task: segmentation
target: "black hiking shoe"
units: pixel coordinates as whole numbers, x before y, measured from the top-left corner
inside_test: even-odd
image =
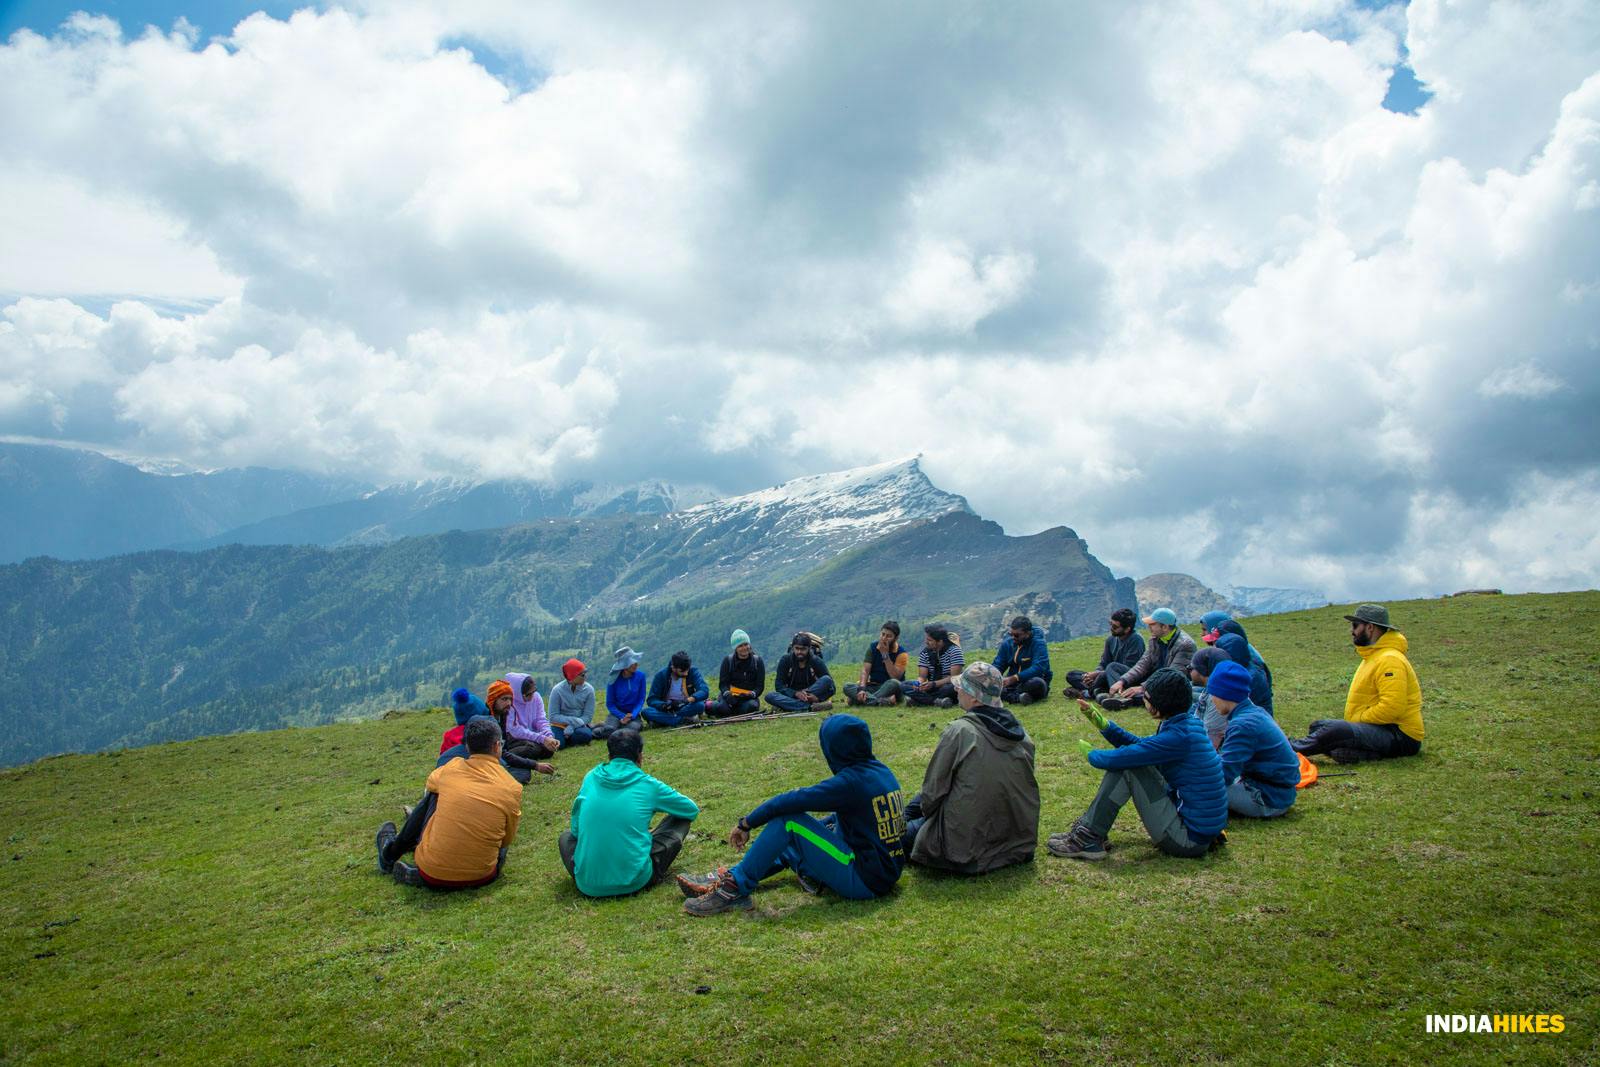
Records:
[[[753,908],[753,902],[748,894],[742,893],[730,872],[722,876],[711,890],[703,895],[693,896],[685,901],[684,910],[687,914],[698,916],[709,916],[732,910],[748,910]]]
[[[945,697],[939,697],[934,703],[936,708],[945,709],[949,709],[954,706],[954,702],[951,698]]]
[[[804,892],[810,895],[819,895],[824,887],[822,882],[797,870],[795,874],[800,887]]]
[[[729,868],[720,865],[716,870],[705,875],[692,875],[680,873],[675,876],[676,883],[685,897],[697,897],[705,895],[714,890],[723,878],[728,875]]]
[[[1052,835],[1047,842],[1047,849],[1051,854],[1059,857],[1095,861],[1103,860],[1107,857],[1108,847],[1105,840],[1080,825],[1067,832]]]
[[[1352,764],[1370,761],[1380,758],[1374,753],[1365,749],[1340,747],[1332,749],[1328,754],[1338,764]]]
[[[1099,705],[1105,710],[1116,711],[1122,711],[1135,706],[1139,703],[1135,699],[1123,696],[1112,696],[1107,694],[1101,696],[1098,700]]]
[[[427,884],[423,879],[417,867],[403,861],[396,861],[393,865],[392,873],[394,881],[398,884],[420,888],[424,888]]]
[[[391,873],[393,866],[393,860],[385,861],[386,846],[397,836],[397,829],[394,823],[386,821],[379,828],[376,835],[377,857],[377,864],[379,872],[386,875]]]
[[[1016,703],[1022,706],[1027,706],[1033,704],[1035,699],[1030,693],[1021,693],[1016,699]]]

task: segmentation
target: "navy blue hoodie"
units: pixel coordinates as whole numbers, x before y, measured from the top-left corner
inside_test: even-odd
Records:
[[[866,887],[879,896],[890,891],[900,876],[905,859],[901,840],[905,828],[903,791],[893,772],[873,756],[868,724],[857,716],[838,714],[824,718],[819,730],[819,743],[833,776],[815,785],[787,792],[769,799],[744,818],[747,825],[753,829],[781,816],[811,812],[837,812],[839,832],[854,853],[853,864]]]

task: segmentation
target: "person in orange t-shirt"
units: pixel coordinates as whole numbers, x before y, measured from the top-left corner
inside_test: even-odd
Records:
[[[449,760],[429,774],[424,797],[411,812],[402,830],[387,821],[379,828],[376,839],[379,870],[403,884],[445,889],[486,885],[500,875],[508,846],[514,841],[521,813],[522,786],[509,775],[500,761],[503,743],[500,727],[492,718],[476,717],[467,722],[463,736],[468,758]],[[402,862],[400,857],[414,851],[415,865]]]

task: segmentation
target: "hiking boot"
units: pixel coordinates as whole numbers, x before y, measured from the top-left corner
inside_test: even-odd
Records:
[[[833,704],[831,700],[821,700],[810,705],[810,710],[820,712],[827,712],[832,710]]]
[[[1082,826],[1076,826],[1069,833],[1052,835],[1047,842],[1047,849],[1053,856],[1094,861],[1104,860],[1107,856],[1107,846],[1105,840]]]
[[[719,866],[715,871],[705,875],[692,875],[680,873],[675,876],[677,884],[685,897],[697,897],[710,893],[729,872],[729,867]]]
[[[1063,695],[1069,700],[1086,699],[1091,699],[1091,694],[1087,691],[1074,686],[1068,686],[1063,691]]]
[[[819,895],[825,886],[821,881],[797,870],[795,874],[800,887],[804,892],[810,895]]]
[[[684,910],[687,914],[698,916],[709,916],[732,910],[748,910],[753,908],[753,902],[748,894],[742,892],[730,872],[723,875],[709,892],[691,897],[685,901]]]
[[[385,861],[384,855],[387,845],[397,837],[397,829],[394,823],[386,821],[381,825],[376,834],[377,862],[379,872],[386,875],[391,873],[393,866],[393,861]]]
[[[1376,754],[1367,749],[1339,747],[1331,750],[1328,754],[1338,764],[1351,764],[1371,761],[1379,758]]]
[[[1098,700],[1099,705],[1105,710],[1116,711],[1122,711],[1135,706],[1139,702],[1131,698],[1123,696],[1114,696],[1107,694],[1101,696]]]
[[[1016,699],[1016,703],[1022,706],[1027,706],[1033,704],[1035,699],[1030,693],[1021,693]]]
[[[954,706],[954,701],[948,697],[939,697],[934,703],[936,708],[949,709]]]
[[[424,888],[427,884],[423,879],[417,867],[403,861],[396,861],[393,865],[392,873],[394,881],[398,884],[420,888]]]

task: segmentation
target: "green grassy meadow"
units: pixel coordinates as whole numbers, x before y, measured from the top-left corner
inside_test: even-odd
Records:
[[[1445,1060],[1592,1063],[1600,1059],[1600,592],[1393,603],[1424,686],[1427,736],[1420,758],[1361,766],[1303,792],[1293,813],[1268,825],[1235,821],[1228,846],[1203,862],[1165,858],[1146,842],[1131,806],[1117,823],[1110,860],[1095,866],[1050,858],[974,880],[909,869],[892,898],[866,904],[803,896],[788,875],[767,884],[753,913],[692,920],[671,885],[615,902],[581,898],[563,872],[554,846],[584,772],[604,755],[599,745],[558,755],[559,774],[527,786],[520,835],[497,885],[454,895],[402,888],[375,871],[372,832],[417,797],[449,718],[443,712],[59,758],[0,774],[0,968],[0,1059],[9,1062],[609,1062],[938,1063],[979,1061],[1357,1063]],[[645,768],[694,797],[704,810],[678,866],[699,871],[734,858],[722,838],[735,819],[769,794],[824,777],[814,720],[805,718],[646,735]],[[1278,716],[1293,736],[1312,718],[1339,714],[1356,659],[1339,608],[1246,621],[1276,675]],[[1018,712],[1038,743],[1045,835],[1072,823],[1098,782],[1072,741],[1096,736],[1060,696]],[[949,711],[868,710],[879,754],[912,793]],[[1426,1034],[1427,1013],[1562,1013],[1561,1035]],[[1056,677],[1097,657],[1098,637],[1051,648]],[[1148,733],[1143,713],[1122,713],[1123,725]],[[853,665],[836,661],[836,680],[853,680]]]

